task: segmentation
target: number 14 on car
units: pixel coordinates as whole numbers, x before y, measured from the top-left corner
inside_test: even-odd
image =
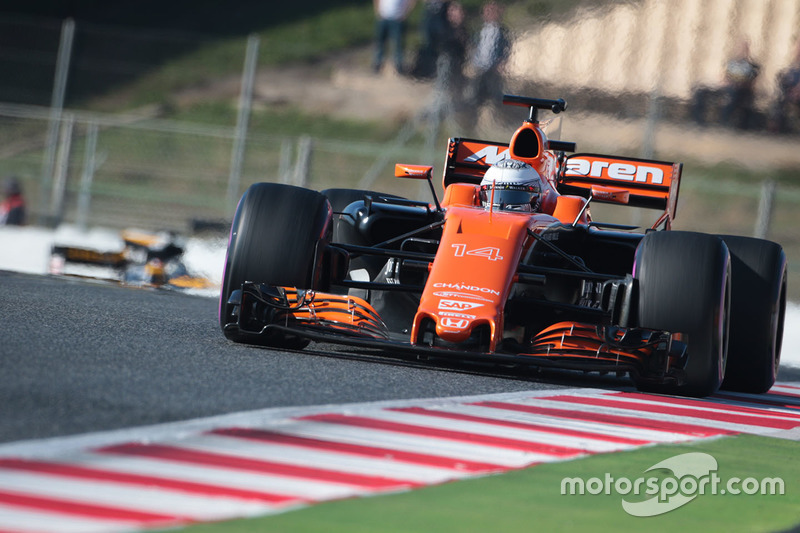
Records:
[[[499,248],[493,247],[485,247],[469,250],[467,250],[466,244],[452,244],[451,246],[455,249],[454,253],[455,257],[462,257],[466,255],[473,256],[484,257],[491,261],[503,260],[503,256],[499,256],[500,252]]]

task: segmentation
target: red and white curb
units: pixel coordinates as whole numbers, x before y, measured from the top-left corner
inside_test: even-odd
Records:
[[[722,393],[710,399],[701,400],[589,389],[570,389],[438,399],[385,402],[309,408],[271,409],[134,429],[0,445],[0,532],[96,532],[129,531],[274,513],[326,500],[397,491],[593,454],[625,450],[650,444],[682,442],[739,433],[778,434],[800,428],[800,383],[782,383],[764,395]]]

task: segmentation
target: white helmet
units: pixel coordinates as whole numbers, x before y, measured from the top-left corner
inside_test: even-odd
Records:
[[[542,190],[541,179],[537,171],[525,162],[512,159],[504,159],[491,166],[485,173],[480,185],[480,196],[483,207],[488,208],[490,203],[497,209],[519,211],[539,211]]]

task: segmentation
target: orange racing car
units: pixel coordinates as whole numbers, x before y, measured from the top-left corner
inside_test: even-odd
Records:
[[[275,183],[255,183],[242,196],[231,227],[218,317],[225,337],[236,342],[300,349],[313,340],[374,348],[389,354],[403,353],[514,365],[628,374],[640,390],[702,397],[723,388],[758,393],[773,386],[779,362],[786,301],[787,260],[780,244],[754,238],[672,230],[682,170],[679,163],[575,152],[575,143],[547,139],[539,111],[564,112],[566,101],[506,95],[502,103],[529,108],[527,118],[507,143],[457,138],[449,140],[443,175],[444,195],[440,202],[431,183],[431,166],[397,164],[396,177],[429,181],[433,202],[416,201],[371,191],[344,189],[313,190]],[[642,233],[637,227],[593,221],[589,207],[594,202],[655,209],[659,213],[653,225]]]

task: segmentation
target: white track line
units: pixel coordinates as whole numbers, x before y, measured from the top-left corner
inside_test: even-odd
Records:
[[[110,533],[118,531],[130,531],[136,529],[136,524],[129,521],[103,521],[81,518],[68,515],[49,512],[27,510],[19,507],[0,504],[0,524],[4,530],[22,533],[40,533],[44,531],[59,533]]]
[[[210,452],[225,450],[225,454],[254,459],[267,457],[271,460],[289,465],[306,466],[330,470],[385,477],[417,483],[437,483],[452,479],[458,473],[448,469],[425,467],[398,462],[391,459],[363,458],[331,451],[321,451],[291,446],[256,442],[223,436],[201,435],[181,442],[181,447],[193,450]]]
[[[118,483],[93,480],[85,480],[52,475],[5,470],[0,473],[0,486],[2,490],[22,494],[35,495],[67,501],[89,501],[93,504],[148,513],[170,515],[203,521],[222,519],[231,516],[251,516],[271,511],[273,507],[262,503],[217,497],[207,497],[150,487],[134,487]]]

